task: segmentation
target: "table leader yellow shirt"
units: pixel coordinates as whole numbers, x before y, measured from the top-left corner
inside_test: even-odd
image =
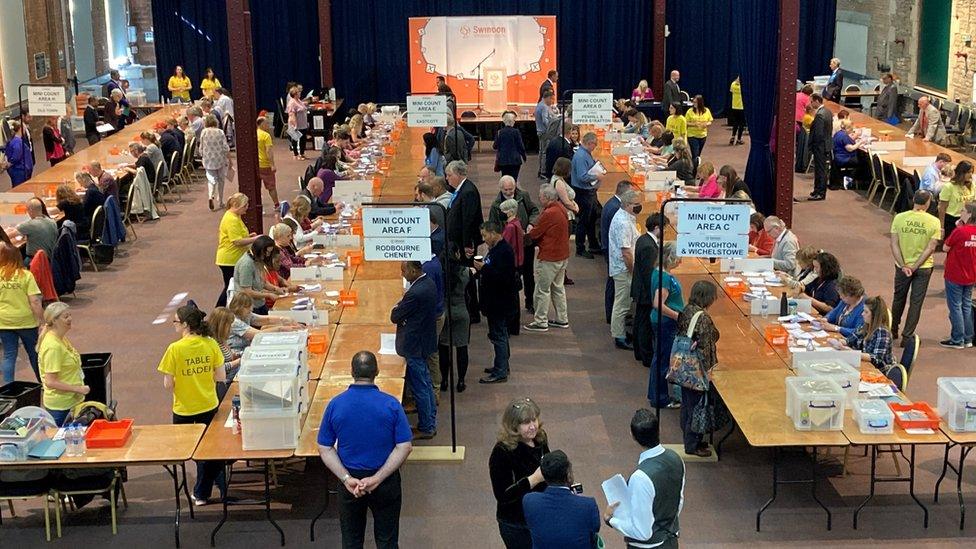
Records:
[[[75,386],[84,386],[80,355],[67,340],[62,339],[51,333],[44,337],[39,349],[39,369],[42,380],[46,374],[56,374],[60,382]],[[43,406],[48,409],[55,410],[67,410],[84,401],[84,395],[77,393],[52,389],[44,382],[43,399]]]
[[[190,101],[190,95],[189,91],[192,87],[190,79],[184,75],[183,79],[174,75],[169,78],[168,84],[168,88],[170,91],[173,98],[179,98],[185,101]],[[180,91],[173,91],[177,89]]]
[[[223,356],[216,341],[211,338],[191,334],[169,345],[159,364],[158,371],[174,377],[173,400],[173,413],[182,416],[192,416],[212,410],[218,406],[214,376],[215,369],[223,366]]]
[[[685,112],[685,118],[687,122],[687,133],[688,137],[703,138],[707,137],[708,130],[707,126],[696,126],[696,124],[707,124],[712,122],[713,118],[709,109],[705,108],[702,114],[695,113],[694,107]]]
[[[208,98],[213,98],[214,90],[222,86],[218,78],[211,79],[205,78],[201,80],[200,87],[203,97]]]
[[[246,252],[247,247],[236,246],[233,242],[249,237],[248,229],[239,215],[237,215],[230,211],[226,211],[221,220],[219,227],[219,233],[215,264],[219,266],[235,266],[239,258]]]
[[[680,138],[685,139],[687,136],[687,125],[685,117],[679,114],[671,115],[666,119],[666,129],[671,132],[674,138]]]
[[[938,218],[926,212],[911,210],[897,214],[893,219],[890,232],[897,235],[901,253],[906,265],[911,266],[921,255],[931,240],[940,238],[941,230],[941,225]],[[934,260],[931,255],[919,268],[933,268]]]
[[[34,328],[38,327],[38,322],[31,309],[28,297],[34,295],[40,296],[41,292],[32,273],[25,269],[19,269],[8,279],[0,279],[0,329],[15,329]]]

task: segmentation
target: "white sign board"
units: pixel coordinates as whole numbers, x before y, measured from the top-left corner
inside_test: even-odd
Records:
[[[363,235],[367,238],[373,237],[422,238],[427,239],[430,235],[430,215],[428,209],[423,207],[405,208],[389,208],[369,207],[363,209]]]
[[[407,95],[407,122],[409,127],[442,127],[446,126],[449,113],[447,102],[448,97],[444,95]]]
[[[392,238],[378,237],[370,238],[366,237],[364,246],[365,260],[370,261],[417,261],[424,262],[430,260],[432,256],[430,238]]]
[[[677,252],[680,257],[746,257],[748,253],[748,234],[718,233],[679,233],[677,240]]]
[[[27,96],[30,114],[34,116],[65,116],[67,111],[65,106],[67,101],[64,87],[59,86],[28,86],[27,91]]]
[[[747,235],[749,231],[749,223],[751,212],[747,204],[686,203],[681,204],[678,209],[677,232],[682,233],[722,233],[722,235]]]
[[[612,122],[613,102],[613,93],[575,93],[572,97],[573,124],[582,124],[608,125]]]
[[[366,199],[372,195],[372,182],[368,180],[337,180],[335,184],[332,198],[333,202],[351,203],[357,205],[367,201]]]

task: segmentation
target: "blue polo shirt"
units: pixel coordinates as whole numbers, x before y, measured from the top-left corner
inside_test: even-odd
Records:
[[[598,178],[588,173],[589,171],[596,163],[591,154],[585,147],[580,146],[575,152],[571,162],[572,169],[571,174],[571,186],[578,189],[590,190],[594,188],[593,184]]]
[[[352,470],[378,470],[386,461],[396,444],[412,441],[411,429],[401,404],[392,396],[382,392],[374,385],[353,385],[330,401],[323,416],[317,441],[322,446],[336,446],[339,458],[345,467]]]
[[[853,139],[845,130],[840,130],[834,134],[833,139],[834,156],[835,160],[838,164],[844,165],[852,163],[856,160],[856,152],[847,151],[846,146],[856,144]]]

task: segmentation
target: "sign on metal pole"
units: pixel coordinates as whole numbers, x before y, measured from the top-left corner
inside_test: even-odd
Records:
[[[692,203],[684,202],[678,207],[677,218],[677,254],[682,257],[748,257],[748,236],[751,211],[747,204]]]
[[[428,261],[432,256],[430,237],[430,214],[428,209],[424,207],[398,208],[369,207],[363,209],[363,230],[365,259],[369,261]]]
[[[449,116],[454,116],[449,112],[447,101],[448,97],[444,95],[407,95],[407,125],[410,127],[445,127]]]
[[[416,261],[425,262],[431,259],[433,255],[429,238],[392,238],[374,237],[364,239],[364,256],[366,261]]]
[[[612,122],[613,104],[613,93],[574,93],[572,96],[572,119],[574,124],[608,125]]]
[[[62,86],[40,86],[30,85],[27,90],[27,96],[29,111],[32,116],[65,116],[67,111],[66,105],[67,101],[65,90]]]

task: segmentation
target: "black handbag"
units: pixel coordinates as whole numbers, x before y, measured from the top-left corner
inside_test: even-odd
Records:
[[[691,429],[693,432],[701,434],[708,434],[721,429],[727,425],[731,419],[729,412],[720,397],[710,390],[706,390],[703,397],[692,412]]]

